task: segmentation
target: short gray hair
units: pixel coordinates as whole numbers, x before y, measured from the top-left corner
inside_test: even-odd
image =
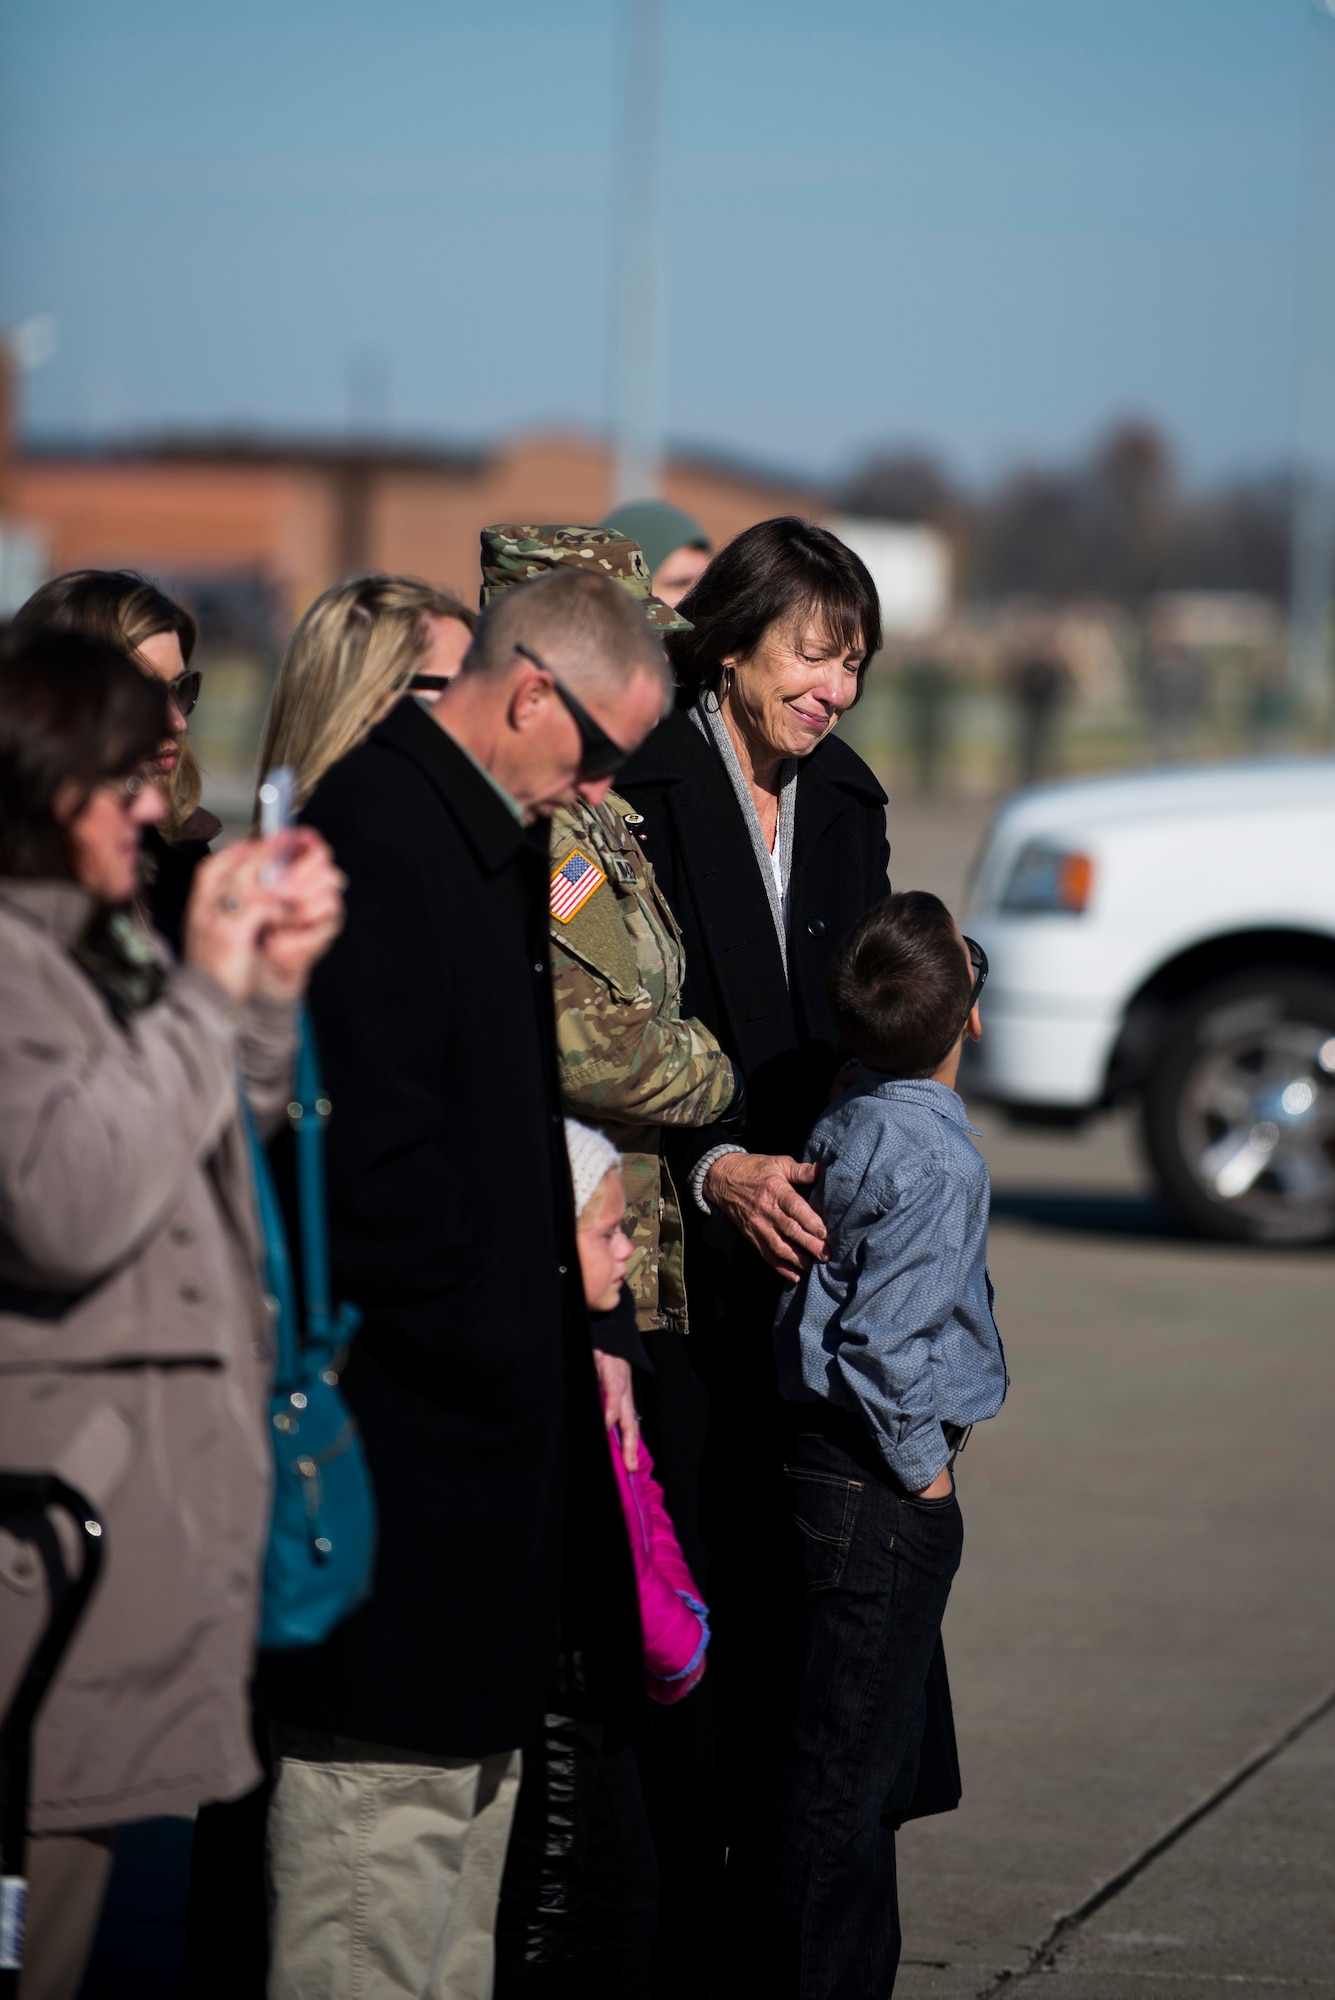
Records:
[[[566,569],[543,574],[499,593],[483,611],[462,669],[464,674],[498,675],[511,669],[517,644],[529,645],[545,658],[549,652],[561,676],[584,685],[623,686],[641,672],[658,679],[667,700],[674,684],[664,647],[645,615],[644,606],[612,579],[588,570]]]

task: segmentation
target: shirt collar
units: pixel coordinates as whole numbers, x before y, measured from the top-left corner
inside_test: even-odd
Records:
[[[456,746],[493,789],[497,796],[523,828],[529,824],[526,810],[497,779],[494,775],[458,738],[453,737]]]
[[[369,740],[411,760],[425,773],[482,867],[490,875],[508,866],[521,846],[531,845],[534,833],[540,832],[544,854],[549,830],[544,821],[526,828],[489,775],[449,732],[427,715],[418,701],[406,696],[376,725]]]
[[[955,1091],[931,1079],[895,1078],[859,1062],[857,1073],[857,1085],[862,1092],[889,1101],[903,1101],[919,1103],[973,1136],[981,1136],[970,1123],[964,1102]]]

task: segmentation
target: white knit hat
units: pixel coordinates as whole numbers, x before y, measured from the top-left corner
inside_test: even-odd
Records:
[[[572,1177],[576,1218],[582,1217],[608,1173],[621,1167],[621,1156],[613,1144],[600,1132],[568,1117],[564,1122],[565,1135]]]

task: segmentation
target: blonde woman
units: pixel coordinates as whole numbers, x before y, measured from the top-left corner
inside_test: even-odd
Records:
[[[270,704],[259,757],[259,776],[279,765],[291,766],[297,774],[296,802],[303,805],[327,770],[359,745],[388,711],[408,691],[433,701],[458,671],[476,625],[476,614],[452,593],[413,579],[372,575],[336,585],[315,600],[297,626],[282,662]]]
[[[41,586],[19,611],[12,626],[16,633],[44,629],[71,630],[104,642],[129,655],[140,670],[166,684],[169,698],[168,733],[152,766],[167,808],[159,825],[148,826],[143,843],[143,897],[154,925],[180,956],[183,917],[196,867],[221,829],[221,821],[201,807],[202,777],[188,739],[188,720],[200,693],[201,675],[190,664],[199,632],[191,614],[143,576],[129,570],[85,570],[66,573]]]

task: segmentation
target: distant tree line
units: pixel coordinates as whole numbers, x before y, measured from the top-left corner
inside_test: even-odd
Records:
[[[1068,470],[1033,468],[1016,472],[990,493],[968,492],[930,455],[911,451],[871,455],[837,497],[847,511],[892,520],[936,523],[949,533],[962,558],[965,595],[976,600],[1030,593],[1051,597],[1097,594],[1133,606],[1158,590],[1197,588],[1254,591],[1280,601],[1287,597],[1291,481],[1283,475],[1237,481],[1214,490],[1188,491],[1177,476],[1170,447],[1159,431],[1146,423],[1121,423],[1084,460]]]

